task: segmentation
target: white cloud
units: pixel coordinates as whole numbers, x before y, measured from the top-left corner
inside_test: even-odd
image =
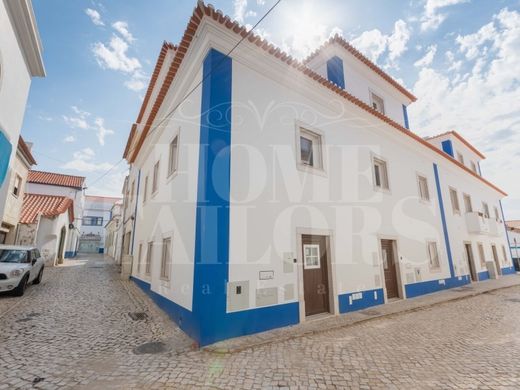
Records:
[[[407,44],[410,38],[410,30],[407,25],[405,21],[401,20],[397,20],[394,25],[394,30],[392,34],[388,39],[389,59],[390,61],[394,61],[402,55],[407,49]]]
[[[90,148],[84,148],[73,153],[73,159],[60,167],[66,169],[74,170],[82,172],[87,172],[102,171],[110,169],[113,166],[109,163],[106,162],[98,163],[92,161],[95,159],[95,152]]]
[[[75,142],[75,137],[72,135],[70,135],[66,137],[65,138],[63,142],[68,143],[69,143]]]
[[[385,51],[387,48],[388,36],[384,35],[380,30],[376,29],[372,30],[363,32],[360,36],[354,39],[351,43],[371,60],[376,63],[379,58]]]
[[[248,10],[245,14],[245,18],[252,17],[256,17],[257,15],[257,13],[256,12],[252,10]]]
[[[89,16],[93,24],[100,26],[104,26],[104,22],[101,19],[101,17],[98,11],[95,10],[90,8],[86,8],[88,9],[85,9],[85,13]]]
[[[75,116],[69,116],[63,115],[64,120],[70,127],[75,128],[79,128],[85,130],[90,130],[95,131],[99,143],[102,147],[105,143],[106,136],[114,134],[114,131],[105,127],[104,123],[104,119],[100,117],[96,117],[93,122],[88,121],[91,113],[84,111],[80,109],[76,106],[71,106],[72,111],[77,115]],[[65,138],[65,142],[73,142],[75,137],[69,136],[73,138],[72,140],[68,141]]]
[[[128,29],[128,25],[127,22],[121,21],[117,21],[112,24],[112,26],[128,43],[132,43],[136,40],[135,39]]]
[[[421,59],[417,60],[414,64],[415,67],[423,67],[431,65],[435,56],[437,49],[437,44],[436,46],[435,44],[428,47],[427,52]]]
[[[138,92],[146,88],[148,84],[148,78],[144,73],[140,71],[136,71],[131,77],[129,80],[125,81],[124,85],[130,90]]]
[[[233,0],[233,7],[234,11],[233,16],[236,21],[240,23],[243,23],[246,15],[247,1],[248,0]]]
[[[63,115],[64,120],[69,126],[73,128],[88,129],[89,127],[88,123],[87,122],[84,118],[78,117],[72,117]]]
[[[126,73],[132,73],[141,68],[140,62],[137,58],[128,56],[127,53],[129,46],[122,38],[114,35],[107,46],[100,42],[95,43],[92,48],[93,53],[98,63],[102,68],[120,71]]]
[[[490,46],[485,55],[483,49],[475,61],[464,56],[464,65],[470,68],[469,72],[462,74],[446,73],[445,69],[424,68],[420,70],[418,79],[413,90],[419,101],[410,106],[411,127],[423,135],[430,135],[451,129],[457,129],[489,157],[483,163],[483,173],[511,196],[506,200],[508,217],[520,218],[520,182],[512,180],[518,169],[520,134],[520,111],[516,102],[520,101],[520,26],[520,12],[504,9],[492,18],[492,24],[495,34],[485,37]],[[483,38],[482,28],[475,33]],[[484,25],[486,31],[491,31],[490,25]],[[476,39],[477,44],[483,40]],[[453,60],[454,56],[446,55]],[[467,55],[467,50],[462,51]]]
[[[424,13],[420,19],[421,23],[421,31],[434,30],[438,28],[443,22],[446,18],[448,14],[439,12],[444,8],[455,5],[468,2],[470,0],[426,0],[424,9]]]
[[[114,134],[114,131],[105,127],[104,124],[104,119],[99,117],[97,117],[94,122],[94,126],[93,127],[97,134],[98,142],[102,147],[105,143],[105,136],[110,135]]]
[[[479,48],[484,44],[488,42],[493,42],[494,39],[497,33],[494,26],[494,22],[492,22],[485,25],[481,28],[477,32],[473,34],[469,34],[465,36],[457,35],[456,41],[459,45],[460,52],[464,53],[468,59],[475,59],[480,53]]]

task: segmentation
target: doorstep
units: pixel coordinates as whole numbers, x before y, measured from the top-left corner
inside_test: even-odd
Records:
[[[463,286],[408,299],[393,301],[389,304],[384,304],[353,312],[341,314],[337,316],[325,316],[291,326],[251,335],[221,341],[203,348],[203,350],[216,353],[233,353],[263,345],[284,341],[352,325],[376,319],[425,309],[435,305],[467,298],[505,288],[520,286],[520,274],[504,275],[498,279],[491,279],[479,282],[474,282]]]

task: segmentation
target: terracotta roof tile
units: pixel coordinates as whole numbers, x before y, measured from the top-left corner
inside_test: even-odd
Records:
[[[56,173],[39,171],[31,170],[29,173],[27,182],[31,183],[44,184],[51,185],[74,188],[81,189],[85,180],[85,177],[79,176],[68,175]]]
[[[20,219],[20,223],[25,224],[29,224],[36,223],[40,214],[46,217],[52,217],[57,216],[69,210],[69,223],[74,223],[73,200],[64,196],[59,196],[35,194],[26,193],[24,196]]]

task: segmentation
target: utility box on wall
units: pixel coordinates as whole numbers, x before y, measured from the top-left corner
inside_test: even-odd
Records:
[[[235,282],[228,282],[227,295],[227,311],[230,312],[234,311],[245,310],[249,308],[249,281],[237,281]]]

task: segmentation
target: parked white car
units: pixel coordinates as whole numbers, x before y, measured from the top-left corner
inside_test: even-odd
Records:
[[[42,258],[38,249],[34,247],[14,246],[0,245],[0,292],[10,291],[17,296],[22,296],[26,288],[29,283],[38,284],[41,282],[44,268],[44,259]]]

